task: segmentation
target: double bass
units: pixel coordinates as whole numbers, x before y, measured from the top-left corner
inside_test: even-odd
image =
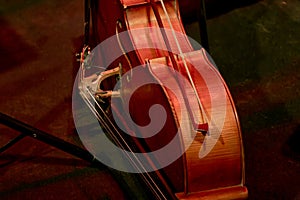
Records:
[[[245,185],[245,178],[244,159],[241,130],[234,103],[227,86],[208,53],[200,46],[195,45],[193,40],[187,36],[182,23],[179,2],[175,0],[90,0],[89,5],[92,21],[92,36],[94,44],[100,44],[99,48],[94,46],[96,50],[90,51],[90,47],[85,46],[81,54],[81,63],[78,78],[78,88],[81,96],[92,112],[104,133],[104,137],[112,143],[106,147],[121,149],[122,159],[118,160],[117,167],[124,165],[121,170],[140,174],[141,179],[152,195],[151,199],[246,199],[248,194]],[[81,138],[85,146],[99,159],[109,164],[114,162],[114,155],[110,158],[98,151],[102,145],[89,138]]]

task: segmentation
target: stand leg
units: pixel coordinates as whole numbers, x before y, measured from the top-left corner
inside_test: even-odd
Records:
[[[206,15],[205,4],[205,0],[199,0],[199,13],[197,17],[198,17],[198,22],[200,30],[201,44],[206,50],[209,54],[209,49],[208,36],[207,32]]]
[[[92,164],[98,165],[100,167],[107,168],[101,162],[97,161],[95,157],[86,150],[83,149],[75,145],[58,138],[40,130],[24,123],[6,115],[2,113],[0,113],[0,123],[20,132],[21,134],[12,140],[0,149],[0,153],[6,150],[15,144],[26,136],[29,136],[33,138],[43,142],[57,148],[74,156],[89,162]]]
[[[84,16],[85,14],[84,19],[84,46],[87,46],[89,44],[90,28],[90,0],[85,0],[84,3]]]
[[[7,144],[0,148],[0,153],[1,153],[8,149],[18,142],[19,141],[25,137],[26,137],[26,135],[21,133],[21,134],[16,137],[7,143]]]

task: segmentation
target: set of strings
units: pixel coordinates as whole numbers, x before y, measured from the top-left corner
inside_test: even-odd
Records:
[[[131,148],[125,140],[122,135],[115,126],[114,124],[103,109],[96,99],[94,95],[89,89],[88,87],[84,87],[86,88],[82,88],[83,92],[79,92],[88,107],[96,118],[105,129],[112,138],[112,139],[119,147],[123,149],[127,149],[128,151],[125,150],[123,151],[126,155],[130,162],[138,171],[146,183],[151,189],[154,193],[158,199],[167,199],[167,198],[160,188],[155,182],[149,173],[147,173],[145,168],[141,162],[135,155],[136,154],[131,154],[128,152],[133,152],[132,148]],[[96,105],[99,109],[101,113],[101,115],[98,111],[95,106]],[[84,75],[84,70],[82,67],[82,71]],[[88,91],[86,95],[86,92],[83,91]],[[119,137],[121,141],[118,139]],[[141,172],[146,172],[144,173]]]
[[[168,24],[170,28],[177,48],[179,52],[179,56],[183,62],[183,65],[188,77],[190,83],[192,87],[194,95],[196,96],[197,102],[200,109],[203,123],[207,123],[208,122],[208,118],[197,91],[194,82],[187,64],[186,59],[184,55],[181,47],[177,37],[167,10],[163,1],[164,0],[159,0],[166,17]],[[159,14],[156,8],[154,0],[150,0],[153,9],[159,24],[160,28],[163,28],[163,24]],[[193,124],[193,128],[194,126],[197,131],[197,127],[194,118],[191,113],[193,113],[192,112],[189,105],[188,100],[186,100],[187,108],[189,110],[191,121]],[[176,66],[177,65],[172,52],[169,52],[170,56],[170,58],[174,66]],[[164,36],[167,47],[171,50],[170,44],[168,43],[168,39],[164,31],[162,31],[162,34],[166,36]],[[178,82],[181,88],[183,88],[183,87],[179,80]],[[184,92],[184,89],[181,90]],[[176,11],[176,6],[175,8]],[[183,95],[186,96],[188,95]],[[176,5],[176,1],[175,4]]]

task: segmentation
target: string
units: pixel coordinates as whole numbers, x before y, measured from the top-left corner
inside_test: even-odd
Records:
[[[150,0],[150,3],[153,10],[155,17],[156,15],[157,22],[160,28],[161,28],[160,30],[164,40],[165,46],[166,44],[167,49],[171,50],[171,46],[168,39],[165,29],[163,29],[164,26],[158,10],[154,1],[155,0]],[[190,121],[192,124],[192,128],[193,126],[195,130],[198,131],[198,124],[196,124],[194,118],[192,114],[192,110],[189,102],[187,98],[187,95],[184,88],[182,83],[180,79],[179,80],[177,76],[174,77],[176,78],[179,85],[180,89],[183,94],[185,104],[189,114]],[[172,51],[168,51],[169,57],[166,57],[170,59],[173,67],[172,69],[175,70],[174,67],[176,67],[176,70],[179,71],[181,71],[180,70],[177,63],[175,59],[175,57]],[[202,121],[204,121],[203,117],[202,116]],[[201,130],[200,132],[202,132]]]
[[[107,115],[98,102],[88,87],[88,86],[79,89],[81,90],[80,94],[88,107],[99,122],[104,126],[105,130],[109,133],[113,140],[120,148],[125,149],[124,147],[128,148],[128,151],[133,152],[133,151],[121,134]],[[124,151],[126,155],[129,160],[133,165],[140,173],[146,183],[151,189],[155,194],[157,198],[161,199],[160,196],[165,199],[167,199],[167,198],[156,183],[155,182],[151,176],[146,170],[141,161],[137,158],[135,154],[133,154],[133,157],[126,151]],[[97,104],[96,105],[99,109],[104,117],[104,119],[95,107],[93,103]],[[80,78],[83,78],[81,81],[84,79],[84,70],[83,68],[82,71]],[[125,147],[119,140],[115,134],[117,134],[121,140],[125,145]],[[146,171],[143,174],[142,171]],[[87,94],[85,92],[86,90]]]
[[[183,62],[184,67],[188,76],[190,83],[191,84],[195,95],[199,106],[202,114],[203,117],[204,115],[204,121],[208,122],[208,118],[205,112],[204,108],[202,104],[199,96],[195,85],[190,72],[188,68],[186,60],[178,40],[174,29],[164,3],[163,0],[159,0],[162,6],[163,10],[165,14],[169,25],[173,36],[177,47],[179,51],[179,55],[181,58]]]

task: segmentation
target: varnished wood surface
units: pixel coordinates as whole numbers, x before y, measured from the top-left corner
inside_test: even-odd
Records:
[[[214,145],[209,143],[205,144],[203,135],[199,133],[198,134],[192,129],[188,129],[182,130],[183,139],[187,139],[190,135],[197,134],[194,141],[185,153],[186,165],[185,171],[187,175],[186,179],[187,183],[186,193],[191,193],[210,190],[217,188],[232,187],[244,184],[244,174],[243,151],[240,129],[234,106],[231,100],[230,94],[223,84],[225,84],[217,71],[213,68],[206,74],[211,76],[203,78],[203,80],[207,78],[216,79],[220,79],[215,83],[221,83],[221,85],[216,84],[208,91],[204,83],[196,85],[198,86],[202,85],[202,87],[198,87],[201,92],[201,99],[207,112],[210,113],[211,109],[211,103],[210,92],[212,91],[218,93],[218,90],[223,89],[226,93],[226,101],[224,102],[226,107],[226,113],[224,125],[220,138],[218,138],[216,144],[212,148],[212,150],[206,157],[199,159],[199,152],[203,145]],[[153,65],[152,70],[156,77],[163,82],[167,77],[167,71],[163,71],[160,67],[155,67],[155,63],[161,63],[165,62],[165,59],[152,60]],[[201,67],[211,67],[205,58],[204,50],[193,53],[198,61]],[[167,93],[168,96],[172,96],[171,100],[172,104],[175,108],[177,114],[181,112],[181,108],[176,101],[171,93]],[[186,92],[189,94],[188,99],[195,100],[195,96],[190,92]],[[199,109],[196,102],[193,102],[193,109]],[[182,121],[187,119],[178,119]],[[183,123],[189,123],[188,121]]]
[[[211,138],[204,137],[201,133],[196,133],[189,124],[191,123],[189,117],[181,118],[183,114],[178,102],[183,100],[177,100],[162,84],[162,90],[156,87],[145,87],[141,91],[137,92],[131,105],[131,117],[139,124],[147,124],[149,119],[145,116],[154,100],[151,97],[159,101],[154,102],[164,105],[168,113],[168,118],[174,118],[175,121],[169,120],[166,126],[158,135],[163,135],[159,141],[150,139],[146,142],[151,150],[159,149],[171,139],[178,129],[181,129],[182,141],[178,141],[179,148],[185,148],[186,139],[191,135],[196,134],[195,139],[182,157],[174,164],[163,170],[174,189],[174,193],[183,193],[187,195],[193,193],[204,191],[208,191],[220,188],[228,188],[244,185],[244,174],[243,151],[241,135],[239,124],[234,105],[227,87],[221,76],[206,56],[206,53],[202,50],[196,52],[192,49],[191,45],[186,37],[173,38],[175,36],[169,33],[168,40],[171,45],[171,49],[177,49],[175,39],[179,39],[178,40],[183,52],[190,58],[186,62],[192,62],[197,66],[188,65],[197,91],[189,90],[181,92],[183,86],[178,86],[178,93],[182,92],[183,98],[188,95],[189,102],[187,106],[191,105],[190,109],[197,112],[192,114],[196,118],[195,123],[205,123],[201,114],[206,113],[211,124],[215,124],[224,119],[224,126],[213,128],[209,127],[212,135]],[[117,1],[108,1],[104,4],[93,7],[97,13],[103,13],[102,9],[111,6],[116,12],[112,15],[94,15],[95,21],[98,23],[96,27],[97,37],[100,42],[115,33],[115,25],[117,20],[120,20],[127,25],[122,30],[133,30],[146,27],[160,28],[151,6],[143,1],[122,1],[121,4]],[[150,33],[146,31],[143,34],[129,35],[132,44],[137,50],[135,55],[128,54],[132,62],[144,64],[147,59],[150,63],[161,62],[162,64],[172,66],[166,57],[171,55],[167,53],[164,38],[160,32]],[[178,32],[185,34],[178,10],[173,7],[178,5],[176,1],[167,1],[166,5],[172,25],[171,27],[169,22],[158,1],[156,4],[163,23],[164,28],[170,29],[172,27]],[[173,75],[166,71],[162,71],[158,68],[151,68],[152,74],[158,83],[167,78],[172,78]],[[187,74],[182,63],[177,59],[180,74],[187,78]],[[195,96],[195,91],[200,97],[200,101],[204,106],[202,111],[195,111],[200,109]],[[200,159],[199,156],[199,151],[208,148],[209,153]],[[142,49],[138,47],[147,45],[155,47],[155,51],[152,49]],[[152,80],[151,76],[146,70],[143,78]],[[183,176],[180,181],[175,175],[182,172]],[[178,126],[181,120],[184,120],[185,128]],[[220,138],[212,138],[218,135],[218,130],[221,134]],[[125,62],[124,67],[126,71],[129,70]],[[208,85],[206,80],[216,80],[211,82]],[[130,82],[125,90],[130,90]],[[143,107],[139,107],[139,102],[143,102]],[[220,93],[223,98],[218,99],[219,92]],[[210,98],[214,95],[214,101]],[[187,117],[189,111],[185,111]],[[215,111],[221,109],[220,113]],[[123,65],[124,60],[120,59]],[[193,69],[195,66],[198,70]]]

